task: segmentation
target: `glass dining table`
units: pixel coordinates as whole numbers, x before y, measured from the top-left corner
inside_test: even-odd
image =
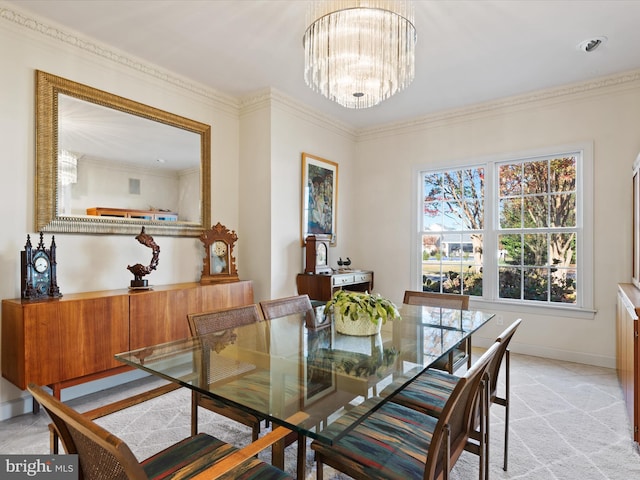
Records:
[[[117,354],[116,358],[124,363],[265,418],[296,433],[331,445],[373,412],[393,393],[448,353],[489,321],[494,314],[475,310],[463,310],[411,305],[401,305],[401,318],[385,324],[378,335],[363,337],[343,335],[335,331],[332,324],[325,328],[311,329],[300,315],[292,315],[242,326],[208,335],[189,338]],[[366,408],[357,408],[361,414],[339,434],[325,435],[325,428],[342,414],[365,402]],[[299,412],[303,412],[305,420],[298,424],[287,420]]]

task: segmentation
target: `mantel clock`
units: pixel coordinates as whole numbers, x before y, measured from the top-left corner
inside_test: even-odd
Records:
[[[205,253],[200,283],[202,284],[223,283],[239,281],[233,250],[238,237],[235,232],[230,230],[218,222],[215,226],[203,233],[200,238],[204,245]]]
[[[306,255],[305,268],[305,273],[316,274],[331,273],[333,269],[329,266],[328,251],[328,240],[314,235],[310,235],[306,237],[305,243]]]
[[[43,238],[43,233],[40,231],[40,240],[38,246],[34,249],[32,245],[28,234],[25,248],[21,253],[21,298],[28,300],[37,300],[41,299],[62,297],[57,282],[57,273],[56,250],[55,238],[52,236],[50,248],[45,248]]]

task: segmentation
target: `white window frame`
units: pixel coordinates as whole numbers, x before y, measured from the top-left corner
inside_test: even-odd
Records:
[[[471,297],[472,304],[486,308],[507,310],[530,311],[534,313],[549,309],[562,316],[582,316],[593,319],[594,308],[593,218],[594,214],[593,199],[594,173],[592,142],[572,144],[519,152],[494,155],[489,157],[457,160],[418,165],[414,167],[412,227],[411,268],[411,288],[422,289],[422,234],[423,176],[425,172],[485,167],[484,243],[483,290],[483,297]],[[576,198],[577,212],[576,223],[578,228],[577,275],[577,304],[551,303],[498,298],[498,257],[497,239],[499,234],[503,232],[498,229],[498,194],[496,165],[509,161],[518,162],[539,157],[571,155],[578,154],[578,162],[576,184]]]

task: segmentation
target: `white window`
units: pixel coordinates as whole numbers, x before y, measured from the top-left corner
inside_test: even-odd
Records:
[[[418,174],[420,188],[417,260],[419,282],[424,291],[465,294],[488,301],[537,305],[591,308],[592,275],[591,202],[592,163],[590,149],[582,148],[488,160],[478,163],[429,170],[421,169]]]

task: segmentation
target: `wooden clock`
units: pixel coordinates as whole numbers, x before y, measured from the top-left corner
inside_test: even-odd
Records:
[[[205,253],[200,284],[225,283],[239,281],[233,250],[237,237],[235,231],[231,231],[219,222],[214,226],[203,233],[200,238],[204,245]]]
[[[41,299],[62,297],[57,282],[56,244],[53,235],[50,248],[45,248],[43,240],[43,233],[40,231],[40,242],[35,250],[32,246],[29,234],[26,241],[25,248],[21,253],[21,298],[29,300],[37,300]]]
[[[305,244],[306,251],[305,254],[305,273],[318,274],[331,273],[333,269],[329,266],[328,249],[328,238],[325,242],[325,240],[314,235],[310,235],[306,237]]]

